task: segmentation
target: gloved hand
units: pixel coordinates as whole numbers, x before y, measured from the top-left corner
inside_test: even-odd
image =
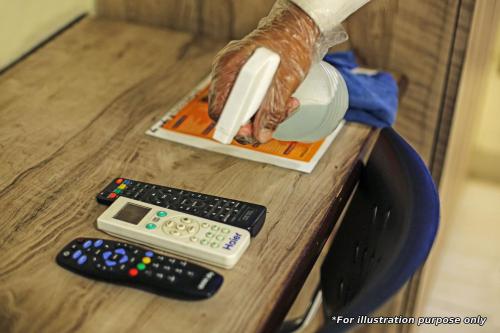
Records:
[[[241,67],[258,47],[264,47],[278,54],[281,59],[280,64],[273,81],[258,111],[251,122],[241,127],[235,139],[241,143],[252,143],[256,140],[262,143],[269,141],[276,127],[297,109],[299,105],[299,101],[291,96],[306,76],[313,61],[323,56],[318,49],[320,37],[320,31],[312,19],[300,8],[294,4],[287,1],[278,1],[273,8],[268,16],[260,22],[258,28],[242,39],[238,41],[231,42],[219,52],[215,59],[212,69],[212,79],[209,94],[209,116],[217,122]]]

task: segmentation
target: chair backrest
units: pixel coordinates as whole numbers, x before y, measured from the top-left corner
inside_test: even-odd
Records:
[[[434,183],[427,168],[416,152],[392,129],[384,129],[362,174],[359,185],[336,237],[322,267],[321,278],[326,317],[336,316],[353,317],[370,314],[399,290],[425,261],[435,238],[439,222],[439,199]],[[339,324],[328,320],[322,332],[341,332],[353,325]]]

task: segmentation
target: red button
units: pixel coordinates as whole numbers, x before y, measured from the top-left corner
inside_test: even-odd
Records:
[[[111,193],[106,197],[109,199],[113,199],[117,197],[117,194],[113,192]]]
[[[131,268],[128,273],[131,277],[134,277],[138,275],[138,270],[135,268]]]
[[[120,178],[116,180],[115,183],[117,184],[121,184],[122,183],[124,179],[122,178]]]

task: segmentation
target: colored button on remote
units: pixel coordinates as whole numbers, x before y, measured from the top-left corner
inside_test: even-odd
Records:
[[[102,256],[104,260],[110,259],[109,258],[112,254],[112,252],[111,251],[108,251],[104,252]]]
[[[137,264],[137,269],[142,271],[143,270],[147,267],[146,266],[144,263],[141,263]]]
[[[107,260],[106,259],[105,264],[110,267],[116,266],[117,263],[115,261]]]
[[[115,182],[116,184],[120,184],[125,180],[123,178],[119,178],[118,179],[117,178]]]
[[[128,256],[124,255],[119,261],[120,264],[126,263],[128,260]]]
[[[157,227],[156,224],[152,223],[148,223],[146,226],[146,229],[151,230],[155,229]]]
[[[98,248],[98,247],[102,246],[103,242],[103,240],[99,239],[94,242],[94,247]]]
[[[150,258],[154,256],[154,253],[151,251],[146,251],[145,254],[146,257],[150,257]]]
[[[155,214],[159,217],[163,217],[167,216],[167,212],[163,211],[159,211]]]
[[[113,192],[111,193],[106,197],[109,199],[115,199],[117,196],[117,194]]]
[[[128,273],[130,275],[128,276],[134,277],[138,275],[138,270],[135,268],[131,268]]]
[[[126,251],[122,248],[117,248],[119,249],[115,249],[115,253],[123,255],[127,254],[126,253]]]
[[[79,265],[83,265],[87,260],[87,256],[84,255],[80,257],[77,262]]]
[[[92,246],[92,243],[94,243],[90,240],[86,240],[88,241],[84,242],[83,247],[85,249],[90,248],[88,247]]]
[[[82,255],[82,251],[80,250],[78,250],[74,252],[72,256],[72,258],[76,260],[77,259]]]

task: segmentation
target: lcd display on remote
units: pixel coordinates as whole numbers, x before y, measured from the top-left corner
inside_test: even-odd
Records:
[[[113,218],[129,223],[136,225],[140,222],[143,218],[152,208],[145,207],[130,203],[127,203],[117,214],[113,216]]]

